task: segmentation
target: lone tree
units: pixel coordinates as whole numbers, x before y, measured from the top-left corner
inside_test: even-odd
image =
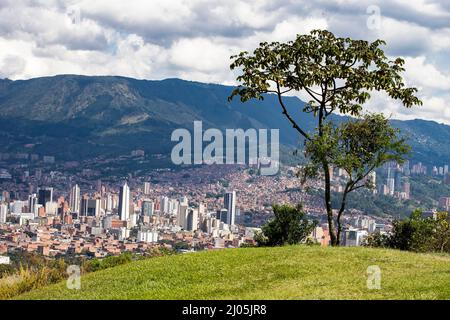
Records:
[[[385,41],[377,40],[371,43],[366,41],[335,37],[331,32],[324,30],[315,30],[307,35],[298,35],[296,40],[285,43],[275,42],[270,43],[264,42],[251,54],[245,51],[232,57],[231,69],[241,68],[243,73],[236,78],[241,84],[231,93],[230,100],[238,94],[242,102],[255,98],[261,100],[267,92],[276,94],[283,114],[294,128],[306,141],[308,156],[313,159],[312,164],[319,165],[325,184],[324,198],[332,246],[340,244],[336,233],[331,202],[331,176],[330,167],[335,159],[329,147],[330,139],[337,139],[335,130],[330,123],[329,116],[336,112],[357,117],[363,116],[363,105],[370,99],[372,91],[382,91],[408,108],[423,104],[415,95],[418,89],[405,86],[402,76],[404,61],[400,58],[389,60],[380,46],[385,45]],[[316,132],[308,132],[300,126],[288,111],[283,98],[289,92],[306,93],[311,99],[304,107],[303,111],[314,115],[316,122]],[[364,174],[360,169],[351,184],[358,180],[355,185],[348,188],[347,193],[354,190],[371,168],[366,161]],[[367,118],[361,120],[367,124]],[[345,198],[342,203],[345,210]],[[337,222],[340,226],[340,215]]]

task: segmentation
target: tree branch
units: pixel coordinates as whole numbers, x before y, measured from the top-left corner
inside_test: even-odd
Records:
[[[282,112],[287,118],[291,123],[293,127],[294,128],[303,136],[308,140],[312,140],[311,139],[307,133],[300,128],[296,122],[290,115],[288,112],[286,107],[282,99],[282,94],[280,90],[280,86],[278,82],[279,81],[276,81],[277,89],[277,94],[280,105],[281,106],[283,111]]]

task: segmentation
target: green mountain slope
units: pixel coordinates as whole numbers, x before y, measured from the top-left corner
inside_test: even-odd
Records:
[[[145,260],[89,274],[81,278],[81,290],[68,290],[64,282],[33,291],[18,297],[18,299],[450,299],[450,258],[446,256],[429,255],[398,251],[363,248],[343,248],[295,246],[288,247],[231,249],[162,257]],[[368,266],[378,266],[381,270],[381,289],[367,289]]]
[[[282,115],[275,97],[269,94],[264,101],[253,101],[243,104],[237,99],[230,103],[226,100],[233,88],[226,86],[173,79],[158,81],[139,80],[121,77],[92,77],[73,75],[62,75],[20,81],[0,80],[0,152],[22,152],[56,155],[58,159],[70,160],[93,157],[99,155],[115,155],[128,153],[132,149],[141,148],[150,153],[169,153],[174,144],[170,140],[171,131],[181,127],[192,129],[194,119],[203,121],[204,128],[213,127],[222,129],[229,128],[267,128],[280,129],[280,139],[282,144],[289,146],[297,146],[300,141],[297,133]],[[414,151],[413,160],[431,164],[444,165],[450,158],[450,126],[439,125],[433,121],[393,121],[394,125],[401,128],[411,139]],[[302,108],[303,102],[293,96],[285,99],[288,109],[296,115]],[[311,115],[299,113],[297,119],[309,132],[315,127]],[[337,115],[335,119],[343,119]]]

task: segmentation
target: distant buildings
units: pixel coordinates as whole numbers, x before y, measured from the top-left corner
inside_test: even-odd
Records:
[[[178,209],[177,220],[178,224],[183,230],[190,231],[195,231],[199,229],[199,210],[196,208],[190,208],[188,204],[187,199],[183,198],[181,203],[179,204]]]
[[[145,151],[140,149],[136,150],[134,150],[131,152],[131,156],[136,157],[144,157],[145,155]]]
[[[198,228],[199,220],[199,216],[198,209],[191,209],[191,208],[187,210],[187,216],[186,216],[184,229],[187,231],[196,231]]]
[[[228,210],[224,208],[225,209],[218,210],[216,217],[219,220],[224,223],[228,223]]]
[[[55,163],[55,157],[53,156],[43,156],[43,162],[46,163],[51,164]]]
[[[120,189],[119,198],[119,215],[121,220],[126,221],[130,218],[130,190],[126,182],[125,183]]]
[[[7,216],[8,210],[8,208],[6,204],[0,203],[0,223],[6,223]]]
[[[441,197],[439,200],[439,208],[446,211],[450,211],[450,197]]]
[[[142,203],[141,214],[144,216],[152,216],[154,213],[154,202],[149,200],[144,200]]]
[[[380,185],[379,188],[380,194],[387,195],[401,199],[406,200],[410,199],[411,193],[411,186],[409,180],[409,164],[405,164],[401,166],[397,164],[389,164],[386,169],[387,171],[387,175],[386,184]]]
[[[227,218],[226,223],[230,225],[234,225],[235,223],[236,209],[236,192],[234,191],[230,191],[232,192],[227,192],[224,197],[224,207],[227,211]]]
[[[101,257],[126,251],[144,252],[154,246],[173,246],[181,241],[195,248],[220,248],[237,247],[243,243],[254,243],[255,228],[247,228],[243,225],[260,226],[273,216],[270,206],[273,202],[292,203],[305,202],[305,211],[313,218],[318,218],[321,223],[312,233],[310,238],[324,245],[329,244],[329,235],[323,214],[323,202],[313,197],[305,199],[297,179],[288,174],[273,180],[256,176],[244,170],[231,170],[224,166],[215,168],[209,167],[196,169],[184,177],[183,173],[167,171],[141,176],[130,175],[123,185],[110,180],[93,173],[85,176],[79,171],[79,176],[50,169],[48,165],[41,170],[33,167],[10,169],[15,179],[24,179],[20,188],[5,180],[0,195],[0,251],[2,243],[7,244],[7,250],[12,252],[16,250],[39,251],[51,256],[62,255],[66,253]],[[410,176],[409,164],[392,163],[382,169],[367,176],[364,182],[375,185],[378,181],[378,190],[385,194],[407,200],[416,180],[437,182],[437,175],[433,179]],[[360,245],[366,235],[375,232],[389,232],[392,227],[390,218],[382,218],[349,208],[343,223],[342,245]],[[334,167],[334,186],[342,185],[348,177],[344,170]],[[435,173],[450,185],[448,166],[436,167]],[[450,210],[450,195],[442,194],[439,204],[440,210]],[[321,188],[321,182],[312,180],[309,185],[313,188]],[[226,184],[218,180],[216,176],[226,177]],[[132,194],[129,186],[136,186],[136,193]],[[155,185],[145,181],[161,181]],[[234,190],[246,190],[237,195]],[[36,188],[41,185],[55,188]],[[86,193],[81,195],[80,188]]]
[[[72,187],[70,194],[69,201],[69,206],[72,213],[80,213],[80,189],[78,185],[76,183],[76,185]]]
[[[84,216],[89,217],[87,216],[95,217],[99,217],[100,215],[101,203],[101,199],[99,198],[91,199],[87,196],[84,196],[81,202],[81,205],[80,216]]]
[[[402,191],[405,195],[405,199],[410,199],[411,187],[411,186],[410,182],[404,182]]]
[[[139,230],[137,236],[137,241],[140,242],[150,243],[154,243],[158,242],[158,237],[159,235],[157,231],[151,230]]]
[[[151,186],[149,182],[144,182],[144,194],[146,195],[150,195],[151,191]]]
[[[450,185],[450,173],[447,173],[444,177],[444,183],[448,185]]]
[[[347,246],[358,246],[362,245],[363,241],[367,237],[368,233],[366,230],[354,229],[350,228],[350,229],[343,230],[342,235],[341,241],[342,245]]]
[[[425,166],[420,162],[417,164],[413,165],[412,169],[411,170],[411,174],[422,175],[426,175],[427,173],[427,167]]]
[[[180,201],[179,208],[178,206],[177,221],[178,224],[181,228],[185,229],[187,224],[186,220],[188,212],[188,201],[186,197],[183,197]]]
[[[38,189],[38,204],[39,204],[45,207],[46,203],[48,202],[52,202],[53,200],[53,188],[41,188],[43,189]]]
[[[34,215],[38,216],[38,205],[39,207],[37,195],[34,193],[30,195],[29,194],[28,201],[28,208],[30,213],[34,213]]]

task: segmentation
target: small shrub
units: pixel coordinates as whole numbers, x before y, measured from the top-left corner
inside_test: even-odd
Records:
[[[255,235],[255,239],[259,246],[278,246],[288,244],[297,244],[306,240],[313,230],[317,223],[307,219],[301,205],[294,207],[287,205],[278,206],[274,204],[273,208],[274,214],[274,218],[267,222],[262,228],[262,232],[260,232]]]

